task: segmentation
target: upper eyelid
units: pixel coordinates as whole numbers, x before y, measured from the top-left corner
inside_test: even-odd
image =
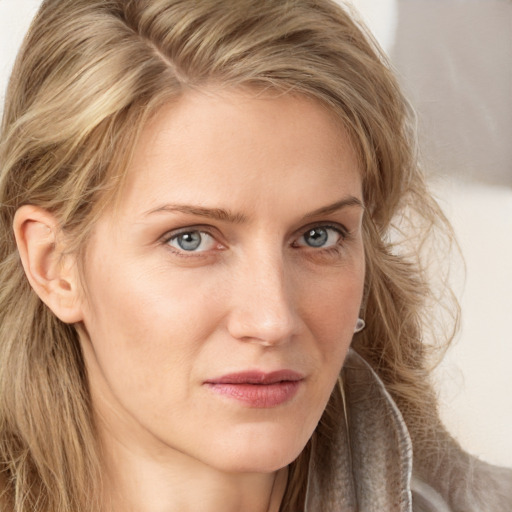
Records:
[[[342,224],[335,222],[331,222],[327,221],[323,222],[319,221],[321,222],[312,223],[301,228],[296,231],[294,236],[303,236],[306,232],[315,228],[329,228],[337,231],[344,236],[348,236],[351,231]]]
[[[315,228],[331,229],[335,231],[339,234],[342,241],[344,242],[350,234],[349,230],[344,227],[344,226],[331,223],[327,223],[323,224],[321,223],[319,224],[314,224],[311,226],[299,231],[299,236],[293,238],[292,246],[299,239],[303,237],[309,231]],[[323,247],[316,248],[310,247],[316,251],[319,251],[323,249]]]
[[[188,258],[198,258],[211,256],[212,249],[208,249],[199,251],[194,250],[188,251],[174,246],[170,242],[181,235],[192,232],[200,232],[201,234],[205,234],[212,238],[212,240],[217,242],[222,245],[215,236],[203,228],[202,229],[186,228],[170,231],[160,237],[161,244],[166,246],[176,256]]]
[[[182,228],[178,228],[165,232],[160,238],[159,240],[168,241],[182,234],[193,232],[198,231],[196,232],[204,233],[215,238],[217,238],[214,232],[219,232],[213,226],[197,225],[191,226],[186,226]]]

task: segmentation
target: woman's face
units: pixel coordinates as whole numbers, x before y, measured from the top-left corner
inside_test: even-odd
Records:
[[[365,267],[361,229],[363,211],[360,170],[347,136],[326,110],[314,101],[292,95],[254,97],[240,92],[209,93],[188,93],[176,104],[163,108],[145,129],[136,149],[118,205],[100,218],[86,252],[82,306],[83,327],[81,335],[95,408],[101,431],[140,452],[170,460],[178,454],[226,471],[271,471],[289,464],[300,453],[318,423],[339,373],[354,332],[362,296]]]

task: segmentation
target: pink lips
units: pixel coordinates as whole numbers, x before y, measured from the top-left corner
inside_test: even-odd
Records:
[[[255,408],[271,408],[286,403],[294,397],[304,378],[301,374],[290,370],[282,370],[274,372],[268,373],[256,371],[243,372],[226,375],[216,379],[209,380],[204,383],[213,391],[219,394],[235,399]]]

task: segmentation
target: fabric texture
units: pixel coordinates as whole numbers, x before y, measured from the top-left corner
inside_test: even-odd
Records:
[[[342,374],[344,392],[340,393],[341,405],[346,412],[344,424],[334,432],[320,433],[318,428],[313,440],[306,497],[305,512],[495,512],[512,512],[512,470],[494,468],[467,455],[468,459],[475,461],[473,477],[478,481],[478,468],[482,467],[484,483],[491,474],[496,485],[496,494],[491,491],[483,509],[480,500],[474,499],[480,492],[467,485],[467,479],[463,477],[450,483],[457,488],[451,490],[448,498],[440,492],[441,485],[436,482],[426,482],[414,473],[412,444],[406,425],[398,408],[378,376],[363,358],[351,349],[345,362]],[[322,443],[321,435],[329,435],[329,440]],[[441,471],[439,477],[444,478]]]

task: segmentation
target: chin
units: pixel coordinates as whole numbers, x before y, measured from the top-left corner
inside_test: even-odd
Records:
[[[292,452],[276,453],[272,453],[268,451],[257,453],[250,453],[242,452],[236,456],[222,461],[217,461],[216,465],[218,469],[226,473],[273,473],[291,464],[300,454],[303,448]]]
[[[249,473],[271,473],[283,468],[293,462],[300,455],[313,432],[300,431],[273,426],[269,428],[256,428],[240,429],[229,439],[224,439],[216,448],[216,454],[213,458],[215,466],[226,472]]]

